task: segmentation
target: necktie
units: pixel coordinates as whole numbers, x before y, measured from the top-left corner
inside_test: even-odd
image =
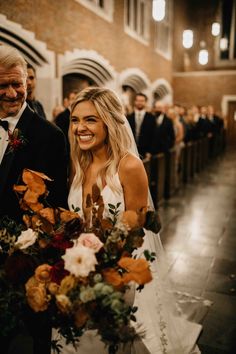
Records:
[[[8,131],[9,124],[8,121],[5,121],[0,119],[0,126],[2,126],[5,131]]]

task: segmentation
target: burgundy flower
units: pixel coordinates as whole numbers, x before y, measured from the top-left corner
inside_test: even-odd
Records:
[[[65,261],[61,260],[60,261],[53,265],[51,269],[51,281],[56,283],[59,284],[60,284],[63,278],[67,275],[69,275],[69,273],[68,271],[64,269],[64,262]]]
[[[73,246],[73,242],[69,240],[65,239],[64,233],[58,233],[54,235],[52,243],[51,243],[53,247],[54,247],[58,249],[64,250]]]

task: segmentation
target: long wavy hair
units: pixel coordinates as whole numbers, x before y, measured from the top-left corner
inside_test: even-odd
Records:
[[[98,115],[104,123],[107,129],[107,137],[105,143],[107,147],[108,158],[104,168],[99,171],[96,182],[101,190],[102,189],[104,181],[113,191],[119,193],[120,189],[115,177],[121,158],[131,151],[131,139],[126,127],[125,126],[125,122],[126,118],[123,111],[123,107],[120,101],[114,92],[107,88],[93,87],[88,87],[80,92],[75,99],[71,107],[71,115],[78,104],[84,101],[89,101],[93,103],[97,111]],[[74,174],[73,188],[79,187],[85,181],[85,172],[91,163],[92,161],[92,152],[88,150],[81,150],[76,137],[72,132],[71,125],[70,123],[69,136],[71,151],[72,170]]]

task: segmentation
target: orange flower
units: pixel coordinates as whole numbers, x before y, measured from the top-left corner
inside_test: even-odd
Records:
[[[62,294],[66,295],[76,284],[77,282],[74,276],[73,275],[69,275],[65,277],[64,277],[61,282],[59,290],[59,293]]]
[[[116,270],[112,268],[108,268],[103,271],[103,274],[105,281],[117,288],[118,288],[124,285],[123,278]]]
[[[48,290],[52,295],[56,295],[57,294],[59,289],[59,285],[58,284],[54,282],[50,282],[47,288],[48,288]]]
[[[47,295],[45,287],[42,285],[38,285],[40,286],[36,286],[28,287],[28,291],[27,289],[26,294],[27,300],[29,305],[35,312],[44,311],[48,308],[49,299]]]
[[[59,309],[62,313],[69,313],[71,309],[72,305],[71,301],[70,300],[66,295],[62,294],[58,294],[57,296],[56,294],[56,303]]]
[[[80,219],[78,218],[80,218],[78,214],[72,211],[60,209],[61,210],[63,211],[60,213],[60,217],[62,222],[68,222],[76,218]]]
[[[38,282],[43,283],[48,283],[51,279],[51,266],[47,264],[43,264],[39,266],[38,266],[35,271],[35,278]]]
[[[144,259],[134,259],[130,257],[122,257],[117,264],[128,272],[123,275],[123,279],[124,283],[127,283],[133,280],[134,281],[141,285],[142,285],[151,281],[152,279],[151,271],[150,271],[148,262]]]
[[[121,222],[127,226],[130,229],[138,228],[139,226],[139,220],[138,215],[135,211],[129,210],[125,211],[124,211],[121,217]]]

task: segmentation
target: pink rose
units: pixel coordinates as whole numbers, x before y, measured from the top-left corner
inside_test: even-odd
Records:
[[[103,243],[100,240],[95,234],[91,233],[82,233],[78,239],[77,242],[82,245],[91,249],[96,253],[97,252],[103,247]]]

